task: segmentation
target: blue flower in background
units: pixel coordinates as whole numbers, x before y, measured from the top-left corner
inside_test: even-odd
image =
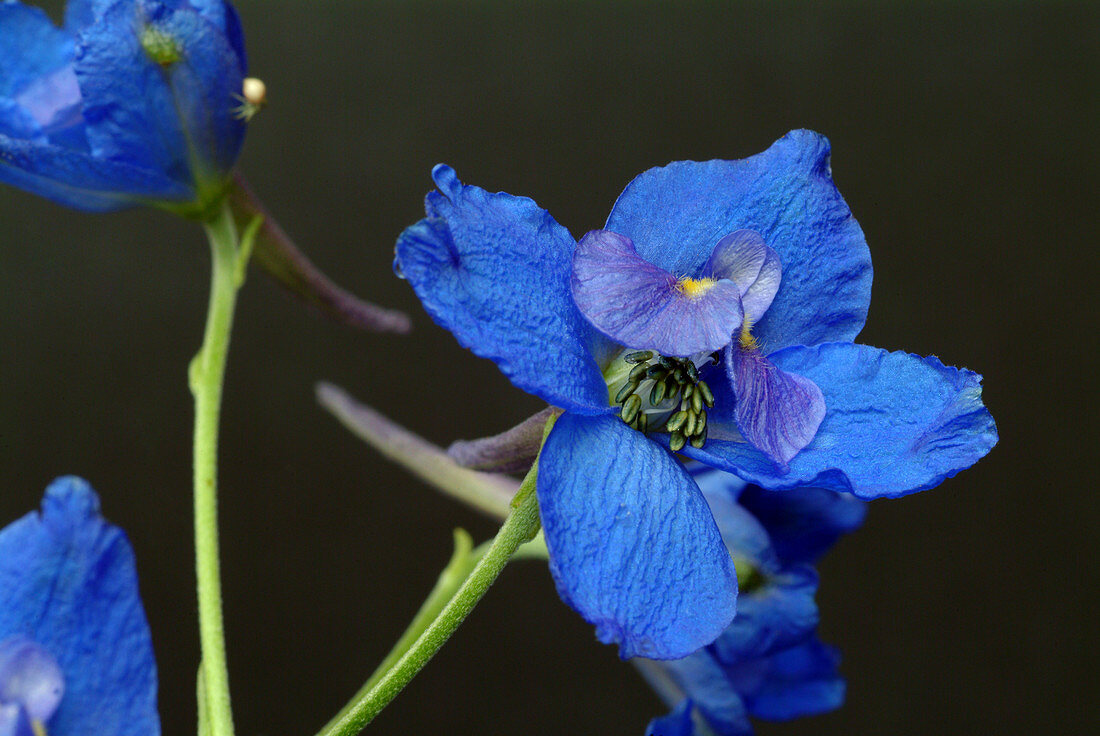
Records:
[[[0,736],[30,736],[43,727],[52,736],[156,736],[161,732],[156,702],[157,681],[150,634],[139,596],[133,554],[124,533],[99,516],[99,500],[87,482],[71,476],[55,480],[47,489],[40,513],[33,512],[0,530]]]
[[[539,460],[538,498],[555,580],[562,598],[595,625],[601,641],[618,643],[623,657],[680,658],[713,641],[733,619],[737,586],[728,553],[700,489],[669,450],[685,454],[771,490],[812,486],[850,492],[867,499],[928,489],[984,456],[996,441],[994,422],[980,401],[980,376],[926,358],[853,344],[870,306],[871,262],[863,234],[830,177],[828,141],[809,131],[793,131],[761,154],[739,161],[679,162],[642,173],[619,195],[604,229],[590,232],[578,242],[532,200],[464,185],[446,165],[432,171],[439,191],[427,195],[426,218],[405,231],[397,241],[395,267],[411,284],[431,316],[477,354],[494,360],[514,384],[565,410],[548,437]]]
[[[711,469],[697,470],[693,473],[711,508],[728,549],[738,567],[741,590],[738,613],[731,626],[712,643],[683,659],[662,662],[635,660],[640,670],[675,710],[668,716],[652,721],[647,732],[651,736],[676,736],[696,733],[692,715],[711,732],[726,736],[746,736],[752,733],[749,717],[782,721],[832,710],[843,704],[845,685],[837,670],[839,655],[816,639],[818,612],[813,599],[818,577],[810,565],[842,535],[859,527],[865,515],[865,503],[850,495],[822,489],[802,488],[780,493],[749,486],[732,475]]]
[[[68,206],[87,211],[108,211],[139,204],[153,204],[196,216],[220,197],[241,147],[246,126],[238,113],[246,62],[241,24],[233,7],[223,0],[69,0],[63,26],[57,29],[43,11],[12,0],[0,1],[0,180]]]

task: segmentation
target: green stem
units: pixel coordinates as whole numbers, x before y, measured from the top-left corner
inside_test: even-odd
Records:
[[[239,280],[238,243],[236,228],[229,209],[224,206],[205,226],[212,253],[211,291],[203,344],[190,366],[189,381],[195,404],[194,444],[194,497],[196,564],[203,686],[205,691],[206,728],[210,736],[233,736],[233,727],[225,647],[220,576],[217,512],[217,452],[219,420],[226,361]]]
[[[402,638],[368,681],[344,708],[319,732],[317,736],[353,736],[363,730],[380,711],[388,705],[445,643],[482,597],[521,545],[533,539],[540,529],[536,491],[537,462],[523,481],[512,502],[510,513],[487,549],[481,548],[463,556],[476,564],[455,593],[447,601],[446,596],[465,570],[458,557],[459,550]]]

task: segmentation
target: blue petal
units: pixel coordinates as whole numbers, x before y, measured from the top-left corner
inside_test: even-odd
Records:
[[[750,485],[740,494],[739,503],[764,525],[779,557],[786,565],[813,562],[836,542],[841,535],[854,531],[861,525],[866,515],[867,503],[849,494],[820,488],[796,488],[783,491],[771,491]]]
[[[741,435],[753,446],[761,451],[781,468],[786,468],[787,463],[812,440],[826,412],[826,406],[820,389],[809,379],[794,372],[788,372],[778,368],[756,349],[745,349],[738,345],[731,345],[726,351],[726,370],[735,397],[734,418]]]
[[[149,630],[140,601],[132,551],[122,531],[106,523],[99,514],[98,499],[86,482],[68,476],[55,481],[46,491],[41,514],[31,513],[0,531],[0,639],[22,634],[42,646],[56,658],[66,678],[66,693],[48,728],[51,736],[77,736],[83,734],[108,734],[112,736],[154,736],[160,732],[156,706],[156,673]]]
[[[691,713],[692,709],[691,701],[685,699],[679,703],[674,710],[665,716],[653,719],[648,725],[645,734],[649,736],[694,736],[695,731]]]
[[[740,694],[728,677],[722,666],[716,661],[708,650],[704,649],[682,659],[663,663],[672,677],[705,718],[708,726],[723,736],[751,736],[753,731],[748,719],[745,705]]]
[[[71,32],[78,32],[91,23],[110,5],[118,0],[67,0],[64,11],[64,27]]]
[[[236,162],[246,126],[234,113],[242,87],[243,73],[241,62],[222,31],[196,11],[183,7],[173,10],[158,2],[123,0],[106,9],[100,18],[81,33],[77,50],[76,72],[84,95],[88,138],[94,155],[164,172],[181,182],[215,183]],[[179,47],[181,59],[163,68],[152,60],[141,45],[140,37],[145,28],[154,28],[171,38]]]
[[[997,440],[995,423],[981,401],[981,377],[971,371],[944,366],[936,356],[927,358],[848,343],[833,343],[810,347],[791,348],[768,356],[778,367],[812,379],[824,394],[827,413],[813,441],[791,461],[788,473],[780,473],[767,457],[744,442],[710,441],[701,451],[687,446],[684,453],[713,466],[733,472],[755,484],[775,490],[807,486],[850,492],[862,498],[893,497],[931,488],[973,464],[990,451]]]
[[[46,137],[38,121],[23,107],[11,99],[0,97],[0,135],[17,139],[30,140],[41,143],[46,142]]]
[[[584,414],[610,413],[607,388],[591,349],[605,342],[580,314],[570,294],[571,260],[575,242],[568,232],[530,199],[489,193],[477,187],[462,185],[451,168],[439,165],[431,173],[441,193],[430,192],[426,201],[427,218],[405,230],[397,240],[395,270],[410,282],[431,317],[476,354],[493,360],[514,384],[556,406]]]
[[[73,40],[70,34],[56,27],[45,12],[41,8],[24,5],[18,2],[0,2],[0,61],[0,97],[13,98],[34,82],[70,65],[73,59]]]
[[[754,331],[770,351],[793,345],[854,339],[864,324],[870,300],[871,258],[861,230],[830,177],[828,140],[814,132],[799,130],[790,133],[761,154],[737,161],[679,162],[650,170],[635,178],[619,197],[605,227],[633,240],[641,257],[674,274],[694,275],[703,267],[720,238],[739,229],[755,230],[778,255],[783,271],[783,283],[775,299]]]
[[[729,344],[733,332],[741,326],[743,315],[738,285],[726,279],[709,281],[690,291],[673,275],[647,262],[637,255],[631,242],[618,234],[606,230],[589,232],[577,245],[572,262],[572,294],[581,313],[598,329],[618,344],[635,349],[651,349],[668,356],[688,356],[701,352],[714,352]]]
[[[730,663],[766,655],[799,642],[812,632],[819,622],[819,613],[814,598],[818,582],[817,573],[808,566],[798,566],[773,574],[765,574],[766,580],[761,587],[748,590],[742,589],[739,596],[737,614],[730,626],[713,644],[713,651],[720,662]]]
[[[838,672],[839,654],[813,637],[803,644],[777,653],[769,657],[727,668],[727,672],[743,694],[749,712],[752,716],[767,720],[780,721],[827,712],[842,706],[845,693],[845,682]]]
[[[729,473],[709,468],[703,472],[693,472],[692,476],[702,492],[714,517],[724,543],[731,555],[750,561],[756,567],[772,572],[780,570],[780,562],[775,552],[765,527],[748,511],[739,504],[738,497],[746,485],[744,481]]]
[[[539,458],[538,495],[552,572],[561,597],[597,628],[597,636],[606,643],[619,642],[621,657],[643,656],[654,659],[680,658],[714,640],[734,617],[736,585],[732,564],[710,512],[697,486],[669,453],[613,417],[582,417],[566,413],[556,421]]]
[[[58,146],[14,139],[0,134],[0,180],[70,207],[87,211],[105,212],[155,200],[185,200],[194,198],[194,193],[189,187],[158,172],[119,162],[96,159],[87,154]]]

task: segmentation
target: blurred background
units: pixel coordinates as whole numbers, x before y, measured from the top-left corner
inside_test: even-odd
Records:
[[[866,528],[846,539],[821,563],[821,637],[842,649],[848,704],[826,717],[759,727],[759,734],[1079,734],[1100,728],[1096,633],[1099,497],[1084,471],[1096,464],[1095,312],[1100,100],[1100,12],[1096,5],[751,3],[465,3],[239,0],[254,73],[268,84],[270,105],[252,123],[241,166],[279,221],[320,266],[355,293],[414,315],[410,337],[359,334],[315,316],[255,269],[242,293],[230,357],[223,425],[221,511],[229,657],[238,730],[241,735],[312,734],[352,695],[401,632],[449,556],[453,526],[488,539],[496,525],[440,496],[357,441],[314,403],[313,384],[328,379],[438,444],[499,432],[541,407],[427,319],[409,287],[391,274],[392,244],[400,230],[420,218],[431,165],[445,160],[470,184],[531,196],[577,236],[602,225],[616,195],[637,172],[678,159],[739,158],[762,150],[792,127],[812,127],[832,139],[834,178],[866,233],[875,264],[874,300],[862,343],[926,354],[979,371],[1002,438],[989,457],[931,492],[872,504]],[[11,520],[37,505],[46,483],[61,473],[83,474],[99,489],[105,514],[131,535],[158,657],[165,733],[192,730],[197,641],[191,544],[189,360],[200,342],[207,293],[208,250],[198,228],[151,210],[89,217],[3,187],[0,203],[0,520]],[[373,734],[636,734],[664,708],[633,671],[558,599],[544,564],[512,565],[452,641],[370,729]]]

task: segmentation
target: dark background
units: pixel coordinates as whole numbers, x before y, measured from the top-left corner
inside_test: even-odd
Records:
[[[814,7],[688,3],[460,3],[240,0],[254,72],[268,83],[271,105],[253,123],[241,165],[277,217],[321,266],[361,295],[414,315],[411,337],[360,335],[312,315],[256,270],[242,293],[229,368],[223,429],[221,502],[228,643],[239,734],[312,734],[351,695],[396,638],[448,558],[454,525],[487,539],[495,526],[416,482],[353,438],[313,403],[312,383],[330,379],[437,443],[503,430],[540,407],[428,320],[408,287],[391,274],[392,243],[402,228],[420,218],[431,165],[446,160],[470,183],[532,197],[576,235],[601,225],[616,195],[636,173],[674,159],[740,158],[761,151],[790,128],[811,127],[832,138],[834,177],[867,234],[876,268],[873,305],[861,342],[930,355],[980,371],[1002,440],[987,459],[933,491],[872,505],[868,523],[821,563],[822,637],[842,649],[849,697],[841,711],[815,719],[759,727],[760,734],[1080,734],[1098,728],[1097,557],[1095,330],[1100,15],[1095,6],[933,5]],[[168,735],[192,730],[197,643],[191,548],[189,359],[199,344],[207,295],[207,249],[198,228],[153,211],[83,216],[6,187],[0,196],[0,520],[25,514],[54,475],[77,472],[94,482],[108,517],[127,529],[136,549],[161,677],[160,707]],[[632,670],[558,599],[543,564],[510,567],[454,639],[371,728],[377,734],[640,734],[649,718],[665,710]]]

